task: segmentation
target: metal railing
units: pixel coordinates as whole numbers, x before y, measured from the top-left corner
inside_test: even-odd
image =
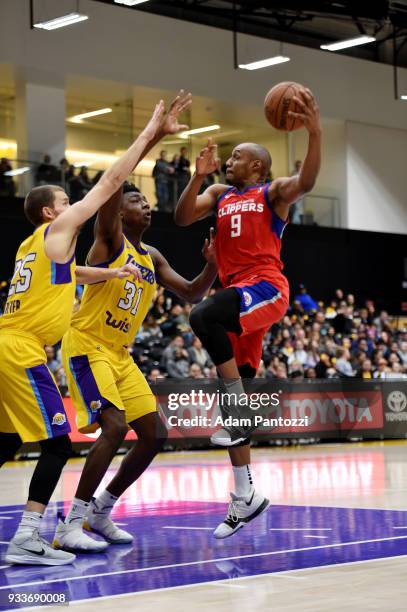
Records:
[[[75,167],[74,176],[69,176],[65,169],[53,165],[53,171],[42,180],[38,172],[41,163],[18,159],[14,159],[9,161],[13,171],[21,172],[10,177],[8,172],[4,173],[0,171],[0,196],[17,196],[24,197],[33,186],[43,184],[53,184],[64,187],[73,202],[78,200],[90,190],[104,170],[93,168],[87,168],[87,180],[80,181],[80,167]],[[318,225],[328,227],[341,227],[341,218],[340,201],[338,197],[310,194],[303,199],[300,212],[291,222],[306,225]],[[152,176],[135,172],[129,178],[144,194],[153,207],[158,206],[158,210],[173,211],[179,197],[179,185],[176,177],[170,177],[164,189],[164,196],[160,202],[159,193],[163,194],[163,187],[159,188]]]

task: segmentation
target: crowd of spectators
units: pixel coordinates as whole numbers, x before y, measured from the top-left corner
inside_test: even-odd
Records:
[[[299,292],[295,295],[288,312],[281,322],[273,326],[265,336],[263,347],[263,358],[257,373],[258,377],[298,382],[313,379],[357,378],[368,380],[407,379],[407,328],[398,331],[387,311],[377,312],[371,300],[359,305],[352,294],[345,295],[339,288],[328,303],[316,302],[302,285]],[[200,341],[193,333],[189,324],[190,304],[181,302],[161,287],[157,292],[154,302],[129,351],[149,382],[155,382],[158,378],[185,379],[217,378],[216,369]],[[62,390],[66,393],[66,378],[62,366],[59,346],[46,348],[48,364]],[[2,283],[2,301],[6,296],[6,283]],[[81,291],[76,294],[79,307]]]

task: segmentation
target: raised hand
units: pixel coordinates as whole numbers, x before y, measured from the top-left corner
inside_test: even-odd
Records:
[[[152,141],[158,134],[160,130],[162,124],[164,112],[164,103],[161,99],[157,105],[156,105],[153,113],[151,118],[141,134],[143,136],[149,141]]]
[[[212,139],[210,137],[208,140],[207,146],[201,150],[199,155],[196,160],[196,175],[200,176],[204,176],[216,171],[218,168],[219,162],[217,156],[217,145],[213,143]]]
[[[161,128],[163,134],[175,134],[181,131],[189,129],[189,126],[185,124],[179,124],[178,119],[181,113],[189,107],[192,103],[192,97],[191,93],[187,93],[183,90],[180,91],[176,98],[172,102],[168,111],[164,117]]]
[[[299,91],[301,97],[297,96],[293,96],[293,99],[300,108],[300,112],[289,111],[288,115],[293,118],[300,118],[304,123],[304,127],[310,132],[317,132],[321,130],[320,123],[320,117],[319,108],[315,99],[312,93],[307,87]]]
[[[215,239],[215,232],[213,226],[210,229],[210,236],[209,241],[206,237],[202,251],[202,254],[208,263],[216,264],[216,260]]]

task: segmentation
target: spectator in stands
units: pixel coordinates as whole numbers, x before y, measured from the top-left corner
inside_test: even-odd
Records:
[[[341,376],[346,377],[354,377],[355,373],[352,368],[350,361],[350,354],[348,349],[342,347],[338,347],[336,351],[336,361],[335,366],[336,370]]]
[[[196,380],[196,379],[200,379],[204,378],[203,372],[200,365],[197,363],[192,363],[189,367],[189,378]]]
[[[189,357],[192,363],[196,363],[203,369],[212,365],[212,362],[207,351],[203,347],[200,339],[194,336],[192,342],[192,346],[188,350]]]
[[[305,370],[304,375],[305,378],[308,379],[316,379],[316,372],[315,368],[311,367],[309,367],[309,368]]]
[[[357,372],[356,376],[363,379],[368,380],[373,379],[373,368],[371,360],[367,358],[363,359],[361,367]]]
[[[163,334],[161,329],[157,321],[154,317],[153,314],[149,313],[146,318],[141,327],[137,335],[137,339],[138,341],[142,340],[146,340],[162,338]]]
[[[187,157],[187,147],[183,146],[180,150],[180,154],[178,162],[177,171],[178,191],[177,198],[179,199],[182,193],[189,182],[191,177],[190,166],[190,161]]]
[[[183,307],[179,304],[174,304],[171,309],[165,321],[161,324],[161,328],[164,335],[168,336],[172,336],[177,333],[182,332],[181,327],[184,323],[183,314]]]
[[[165,377],[161,371],[158,367],[154,367],[149,370],[147,377],[147,381],[151,384],[152,384],[156,383],[159,379],[164,379]]]
[[[298,362],[302,367],[307,361],[307,354],[304,348],[304,343],[300,340],[296,340],[294,347],[294,351],[290,355],[288,359],[288,364],[290,365],[294,362]]]
[[[61,185],[62,183],[60,170],[53,164],[51,162],[51,158],[49,154],[45,154],[42,163],[38,167],[35,175],[36,185],[44,185],[48,184],[57,185]]]
[[[156,161],[152,174],[155,181],[155,185],[157,202],[157,209],[160,211],[170,211],[170,187],[169,183],[171,174],[172,176],[175,170],[167,160],[167,153],[164,149],[160,151],[160,156]]]
[[[304,312],[309,313],[318,310],[318,305],[316,301],[308,294],[305,285],[301,284],[299,286],[299,293],[295,297],[295,301],[300,304]]]
[[[12,176],[7,176],[6,173],[12,171],[12,166],[7,158],[1,158],[0,163],[0,196],[7,197],[14,197],[16,192],[15,184]]]
[[[185,349],[176,347],[173,352],[171,357],[167,360],[166,367],[169,377],[174,378],[183,378],[187,377],[189,373],[190,363],[188,354]]]
[[[73,203],[82,199],[89,191],[93,187],[88,174],[87,169],[84,165],[80,170],[79,174],[74,176],[70,179],[69,183],[70,197]]]
[[[55,347],[48,345],[47,344],[44,348],[47,358],[47,365],[51,372],[54,374],[60,369],[62,365],[61,362],[56,359]]]
[[[405,369],[406,367],[407,369],[407,341],[403,341],[400,343],[400,347],[398,351],[398,354]]]

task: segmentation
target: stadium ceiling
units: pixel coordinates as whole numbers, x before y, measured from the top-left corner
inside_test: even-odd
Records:
[[[315,0],[307,2],[299,0],[270,1],[248,0],[241,1],[225,0],[152,0],[130,8],[119,4],[115,4],[114,0],[94,0],[117,6],[118,10],[132,10],[157,14],[178,19],[248,34],[317,49],[323,44],[351,38],[365,34],[376,37],[376,42],[361,46],[347,49],[340,52],[347,55],[378,62],[393,64],[396,57],[396,65],[407,67],[407,0],[390,1],[386,0]]]

